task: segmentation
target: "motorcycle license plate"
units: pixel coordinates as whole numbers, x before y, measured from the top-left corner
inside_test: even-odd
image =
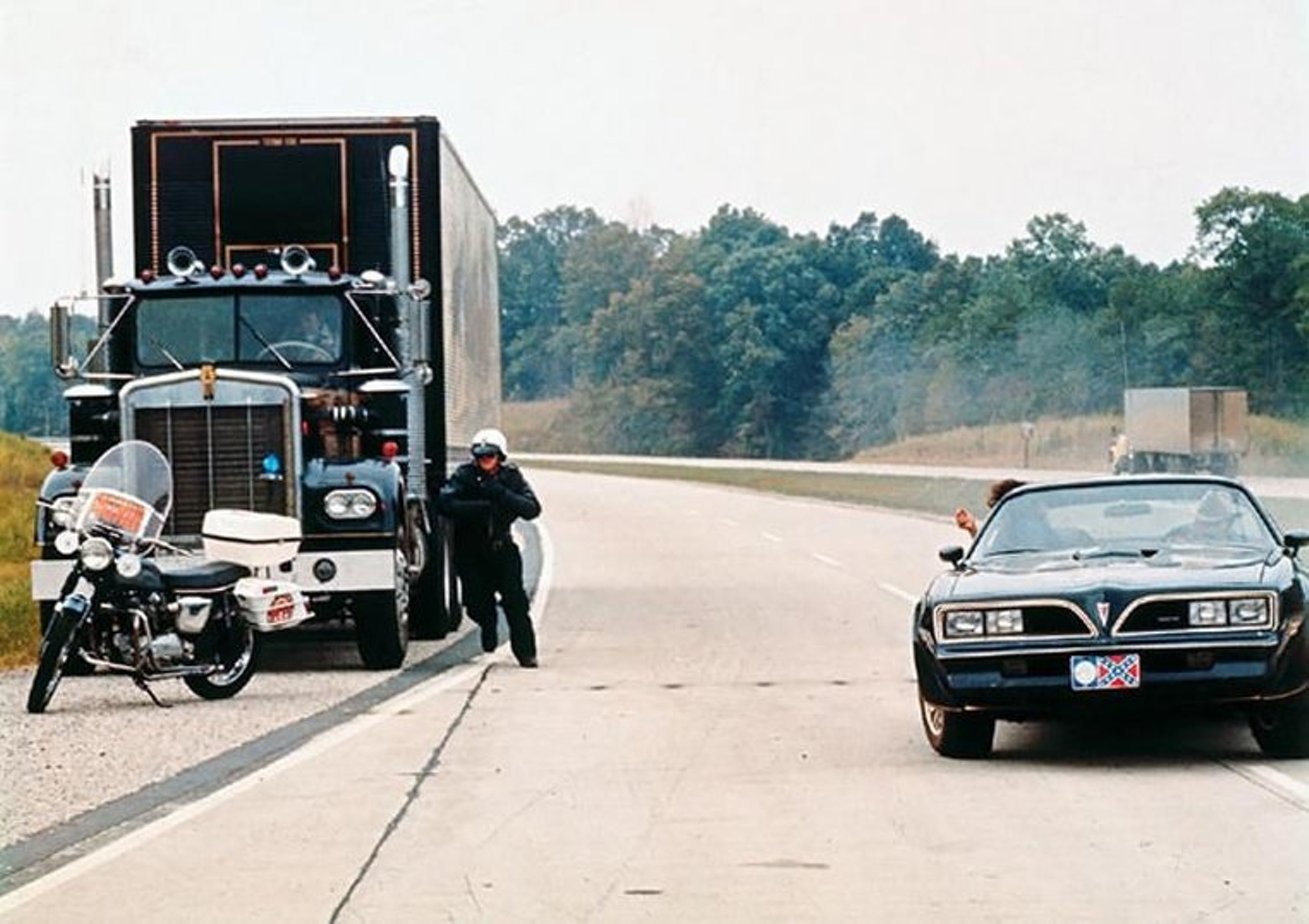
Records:
[[[1109,655],[1073,655],[1070,659],[1070,678],[1073,691],[1085,691],[1133,689],[1141,686],[1141,667],[1139,653],[1122,653]]]

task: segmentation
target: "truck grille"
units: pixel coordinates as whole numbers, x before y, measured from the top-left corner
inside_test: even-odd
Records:
[[[156,445],[168,458],[173,468],[174,496],[168,532],[175,535],[198,535],[205,512],[215,508],[233,508],[289,515],[285,479],[288,459],[287,428],[283,406],[253,405],[205,405],[197,406],[137,407],[134,420],[136,437]],[[278,459],[277,479],[264,478],[264,459],[273,453]]]

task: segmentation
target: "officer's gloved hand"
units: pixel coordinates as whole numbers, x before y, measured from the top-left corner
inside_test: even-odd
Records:
[[[489,478],[482,483],[482,489],[484,496],[493,501],[501,500],[506,492],[504,484],[497,478]]]

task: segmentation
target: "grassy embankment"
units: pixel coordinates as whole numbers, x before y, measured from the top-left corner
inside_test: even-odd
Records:
[[[34,659],[39,641],[37,607],[30,597],[29,562],[32,556],[33,504],[41,482],[50,467],[47,452],[40,445],[9,434],[0,433],[0,668],[28,664]]]
[[[989,482],[983,480],[795,472],[657,465],[637,461],[597,462],[532,460],[532,467],[696,481],[947,516],[960,504],[981,508]],[[853,462],[968,466],[1010,469],[1015,477],[1023,477],[1024,448],[1020,429],[1014,423],[994,426],[965,428],[916,437],[859,453]],[[1121,426],[1121,419],[1107,415],[1063,420],[1037,420],[1035,436],[1027,447],[1029,470],[1058,469],[1108,472],[1108,446],[1115,426]],[[576,437],[565,401],[505,404],[503,423],[513,451],[552,453],[585,451]],[[1245,475],[1309,476],[1309,426],[1257,417],[1251,419],[1251,448],[1241,463]],[[1309,527],[1309,501],[1269,497],[1265,504],[1284,527]]]

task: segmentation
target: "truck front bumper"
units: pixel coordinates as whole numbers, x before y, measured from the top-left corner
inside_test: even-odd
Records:
[[[273,578],[294,581],[308,595],[366,592],[393,589],[396,575],[395,551],[391,549],[370,549],[366,550],[318,550],[301,553],[292,561],[290,572],[273,568]],[[32,599],[40,601],[55,601],[72,567],[72,559],[40,560],[31,562]],[[330,571],[331,577],[323,578]]]

